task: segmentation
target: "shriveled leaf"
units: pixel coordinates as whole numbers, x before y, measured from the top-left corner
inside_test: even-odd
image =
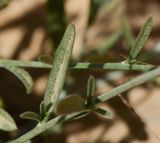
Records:
[[[85,103],[81,96],[76,94],[74,94],[69,96],[68,96],[60,100],[57,105],[56,110],[56,112],[55,110],[56,114],[61,114],[59,115],[63,114],[67,114],[81,111],[85,109]]]
[[[101,115],[105,116],[109,118],[112,118],[113,117],[113,113],[111,113],[111,112],[101,108],[96,108],[94,111]]]
[[[90,76],[88,80],[87,89],[87,107],[89,107],[92,103],[93,100],[92,100],[95,93],[95,85],[96,87],[95,78],[92,76]]]
[[[13,131],[17,129],[17,127],[13,119],[12,118],[4,109],[0,108],[0,130],[9,131]]]
[[[45,107],[51,103],[52,103],[52,106],[49,112],[52,113],[55,108],[62,89],[63,87],[66,73],[69,63],[70,58],[72,51],[73,46],[75,37],[75,29],[74,25],[70,25],[66,30],[66,31],[58,48],[56,52],[55,56],[49,77],[49,78],[46,89],[44,97],[44,101]]]
[[[148,38],[150,33],[152,29],[153,24],[152,17],[149,17],[141,29],[139,35],[138,33],[138,37],[136,39],[135,43],[134,43],[130,52],[129,59],[129,61],[131,61],[135,59],[136,59],[139,54],[141,50],[144,45],[144,44]]]
[[[53,62],[53,57],[49,55],[41,55],[38,59],[38,60],[47,64],[52,64]]]
[[[20,117],[25,119],[34,120],[40,122],[41,121],[40,118],[39,114],[38,114],[34,112],[29,111],[22,113],[20,116]]]
[[[24,85],[26,89],[26,91],[28,94],[31,93],[33,85],[33,81],[31,76],[30,76],[28,72],[20,68],[12,66],[4,66],[4,68],[8,70],[18,77],[20,80]]]

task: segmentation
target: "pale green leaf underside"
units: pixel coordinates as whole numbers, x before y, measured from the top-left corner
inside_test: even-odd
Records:
[[[46,91],[44,97],[44,102],[45,106],[46,106],[51,103],[52,103],[51,112],[54,110],[59,96],[64,84],[65,77],[69,62],[72,51],[73,46],[75,37],[75,29],[74,25],[69,25],[67,29],[57,50],[55,56],[49,77],[49,79],[47,85]]]
[[[29,111],[22,113],[20,116],[20,117],[25,119],[34,120],[40,122],[40,119],[39,114],[38,114],[34,112]]]
[[[28,93],[31,93],[33,85],[33,81],[31,77],[28,72],[22,69],[17,67],[11,66],[10,65],[8,66],[4,65],[6,66],[3,66],[3,67],[11,72],[19,78],[19,79],[24,85],[26,89],[27,94]]]
[[[13,131],[17,129],[17,127],[13,119],[12,118],[4,109],[0,108],[0,130],[9,131]]]

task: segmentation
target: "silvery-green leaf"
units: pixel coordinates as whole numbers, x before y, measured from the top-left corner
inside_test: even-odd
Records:
[[[0,108],[0,130],[9,131],[13,131],[17,129],[17,127],[13,119],[12,118],[4,109]]]
[[[129,59],[130,61],[136,59],[139,54],[141,50],[144,45],[144,44],[148,38],[150,33],[152,29],[153,24],[152,17],[149,17],[145,23],[144,24],[140,31],[140,33],[139,33],[137,38],[136,39],[135,43],[134,43],[130,52]]]
[[[72,95],[70,95],[65,97],[59,101],[57,105],[55,113],[56,111],[56,113],[61,115],[63,114],[67,114],[77,112],[79,112],[85,109],[85,105],[84,101],[80,95],[74,94]]]
[[[101,115],[105,116],[109,118],[112,118],[113,117],[113,113],[110,113],[112,112],[105,110],[107,109],[98,108],[97,107],[94,111]]]
[[[20,68],[8,65],[7,65],[3,66],[3,67],[11,72],[19,78],[20,80],[24,85],[26,89],[26,91],[28,94],[31,93],[33,85],[33,81],[31,77],[28,72]]]
[[[75,29],[74,25],[69,25],[67,29],[57,50],[55,56],[52,66],[47,85],[44,97],[44,102],[45,106],[46,106],[51,103],[52,103],[52,106],[49,115],[55,109],[57,101],[59,97],[63,87],[66,73],[69,63],[70,58],[72,51],[73,46],[75,37]]]
[[[39,114],[38,114],[34,112],[29,111],[22,113],[20,116],[20,117],[25,119],[34,120],[40,122],[41,121],[40,118]]]

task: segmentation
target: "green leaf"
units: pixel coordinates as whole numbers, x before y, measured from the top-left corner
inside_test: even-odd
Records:
[[[17,127],[13,119],[12,118],[4,109],[0,108],[0,130],[9,131],[13,131],[17,129]]]
[[[112,113],[109,111],[105,110],[101,108],[96,108],[94,111],[101,115],[105,116],[109,118],[112,118],[113,117],[113,113]]]
[[[96,87],[95,78],[92,76],[90,76],[88,80],[87,89],[87,106],[86,104],[87,107],[91,106],[93,101],[93,97],[95,93],[95,85]]]
[[[38,114],[34,112],[29,111],[22,113],[20,116],[20,117],[25,119],[34,120],[40,122],[41,122],[39,114]]]
[[[0,0],[0,10],[4,8],[8,5],[11,0]]]
[[[31,93],[33,85],[33,81],[31,77],[28,73],[29,72],[27,72],[24,70],[20,68],[12,66],[8,65],[10,66],[4,65],[3,67],[11,72],[19,78],[20,80],[24,85],[26,89],[26,91],[28,94]]]
[[[144,45],[144,44],[148,38],[150,33],[152,29],[153,24],[152,17],[149,17],[141,29],[139,35],[138,33],[138,37],[137,37],[135,42],[132,47],[131,52],[130,50],[129,60],[131,63],[131,61],[136,59],[141,50]]]
[[[48,113],[51,107],[52,107],[52,103],[51,103],[46,106],[45,107],[43,100],[40,105],[40,116],[41,122],[47,115],[48,117]]]
[[[39,56],[38,60],[44,63],[48,64],[52,64],[53,62],[53,57],[52,57],[49,55],[43,55]]]
[[[81,111],[85,109],[85,103],[81,96],[76,94],[74,94],[69,96],[68,96],[60,100],[57,105],[56,110],[55,109],[56,114],[62,115],[64,114],[68,114]]]
[[[46,89],[44,97],[44,102],[45,106],[46,106],[51,103],[52,103],[52,108],[51,106],[50,114],[55,109],[57,102],[58,99],[63,87],[66,73],[69,63],[70,58],[72,51],[73,46],[75,37],[75,29],[74,25],[69,25],[67,29],[57,50],[55,56],[49,77],[49,78]]]

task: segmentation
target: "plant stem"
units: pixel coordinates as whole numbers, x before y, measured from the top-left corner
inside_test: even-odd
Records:
[[[160,68],[157,68],[155,69],[137,77],[138,78],[135,78],[126,83],[115,88],[109,92],[105,93],[101,95],[96,98],[96,104],[109,100],[111,98],[112,98],[129,89],[144,83],[158,76],[160,76]],[[6,143],[22,143],[28,140],[49,129],[54,126],[57,122],[58,121],[60,120],[62,116],[59,116],[47,122],[35,127],[35,128],[18,138],[12,141]],[[73,113],[75,114],[71,114],[67,115],[63,121],[66,121],[72,118],[73,118],[79,114],[80,113]]]
[[[95,69],[100,70],[126,70],[143,71],[147,71],[152,69],[156,66],[151,65],[135,64],[131,64],[133,65],[129,64],[120,62],[118,63],[108,63],[100,64],[102,63],[96,64],[98,63],[92,63],[86,62],[84,63],[79,63],[73,64],[68,67],[71,69],[82,69],[91,70]],[[49,69],[53,66],[52,65],[37,61],[28,61],[12,60],[0,60],[0,67],[3,67],[5,65],[9,66],[13,66],[29,68],[45,68]]]
[[[97,97],[95,102],[97,103],[106,101],[110,99],[111,98],[112,98],[125,91],[127,91],[127,90],[139,85],[144,83],[160,75],[160,68],[157,68],[151,71],[141,75],[136,78],[133,79],[117,87],[116,87],[112,90]]]

